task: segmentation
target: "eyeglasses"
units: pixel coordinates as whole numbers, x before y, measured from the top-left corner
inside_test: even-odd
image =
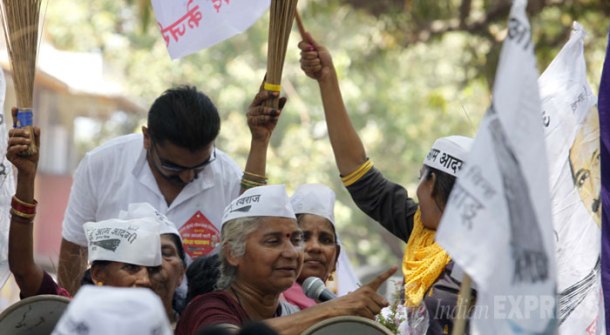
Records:
[[[213,162],[216,158],[216,150],[215,145],[209,158],[204,162],[200,164],[191,167],[187,167],[176,164],[165,160],[160,157],[158,153],[157,146],[153,141],[152,146],[159,161],[160,167],[169,172],[177,174],[181,173],[188,170],[193,170],[199,172],[203,170],[207,166]]]

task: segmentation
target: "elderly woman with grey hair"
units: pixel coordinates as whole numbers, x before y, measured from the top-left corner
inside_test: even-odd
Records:
[[[273,185],[251,188],[236,199],[225,209],[221,233],[220,270],[221,274],[217,284],[218,290],[195,297],[183,312],[176,330],[177,335],[193,334],[203,327],[214,325],[221,325],[236,331],[250,321],[263,321],[283,335],[299,334],[317,322],[334,316],[347,315],[358,315],[371,318],[387,305],[387,301],[375,292],[381,283],[395,272],[395,268],[385,272],[369,284],[350,294],[289,315],[281,303],[281,293],[293,285],[297,279],[303,266],[304,253],[303,248],[303,234],[297,223],[295,215],[283,185]]]

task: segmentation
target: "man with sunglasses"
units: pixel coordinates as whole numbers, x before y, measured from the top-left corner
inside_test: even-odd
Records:
[[[184,249],[191,258],[209,253],[219,240],[219,231],[222,213],[226,205],[239,194],[242,173],[238,165],[224,153],[216,148],[214,142],[220,130],[220,119],[217,109],[207,96],[192,87],[179,87],[168,90],[158,97],[149,110],[147,127],[142,127],[142,134],[131,134],[114,139],[88,153],[81,162],[75,173],[70,197],[63,224],[59,266],[59,283],[73,294],[78,289],[80,278],[86,265],[86,240],[82,225],[89,221],[98,221],[115,217],[132,202],[148,202],[177,225],[183,240]]]

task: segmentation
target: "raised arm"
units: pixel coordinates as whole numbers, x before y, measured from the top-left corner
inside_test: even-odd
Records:
[[[87,248],[71,242],[62,237],[60,249],[59,263],[58,268],[58,277],[59,285],[63,287],[74,296],[80,287],[80,283],[87,266]]]
[[[16,192],[12,200],[9,236],[8,255],[9,266],[20,289],[22,298],[34,295],[39,291],[43,278],[43,270],[34,262],[33,249],[33,222],[35,210],[34,191],[34,186],[39,154],[25,156],[20,154],[26,152],[31,141],[27,129],[10,129],[7,152],[7,159],[17,168],[17,179]],[[40,129],[34,126],[34,139],[37,147],[39,147]]]
[[[62,237],[58,269],[58,278],[59,284],[66,288],[73,296],[79,288],[82,277],[87,265],[87,256],[86,239],[83,227],[83,223],[96,220],[97,197],[92,182],[99,178],[99,174],[92,170],[93,166],[87,154],[81,161],[74,174],[68,205],[66,209],[62,226]]]
[[[346,176],[360,167],[368,159],[362,142],[352,124],[343,101],[337,76],[330,54],[326,48],[318,44],[309,34],[305,32],[305,40],[298,43],[301,50],[301,67],[306,75],[318,81],[319,85],[331,144],[339,171],[342,176]]]
[[[272,133],[279,119],[283,107],[286,101],[286,98],[280,98],[279,109],[275,109],[268,107],[264,107],[263,103],[267,100],[278,96],[279,93],[275,92],[261,90],[255,97],[251,104],[247,113],[247,120],[251,135],[251,144],[249,153],[244,171],[244,176],[241,183],[241,192],[243,193],[246,189],[267,183],[266,168],[267,152]]]

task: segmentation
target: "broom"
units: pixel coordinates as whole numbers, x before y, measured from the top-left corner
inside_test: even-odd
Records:
[[[272,0],[270,10],[270,19],[268,49],[267,70],[267,75],[264,87],[265,90],[280,92],[281,88],[281,79],[286,52],[288,41],[296,10],[297,0]],[[279,106],[279,97],[265,101],[265,106],[277,109]]]
[[[29,130],[31,143],[26,154],[35,154],[38,150],[35,145],[32,127],[33,123],[33,114],[32,109],[33,91],[38,45],[39,16],[42,0],[3,0],[0,9],[6,42],[13,73],[12,77],[14,83],[18,108],[17,120],[15,126],[19,128],[25,128]]]

